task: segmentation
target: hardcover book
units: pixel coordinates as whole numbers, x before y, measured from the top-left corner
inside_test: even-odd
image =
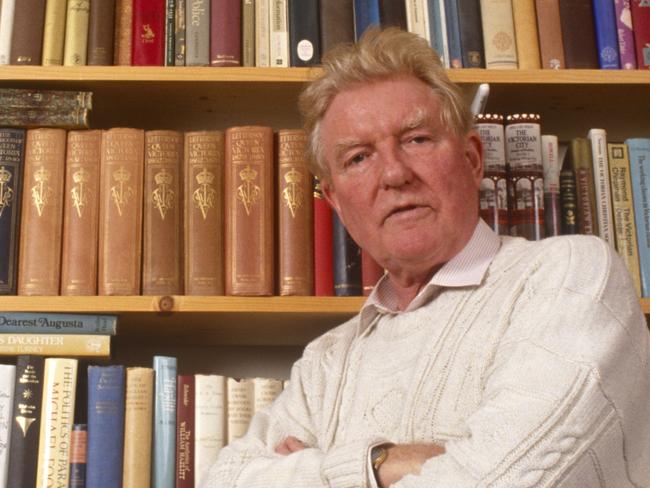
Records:
[[[480,4],[478,0],[457,0],[462,62],[463,67],[468,68],[485,68],[483,35],[482,31],[481,10]]]
[[[336,296],[362,296],[361,258],[361,250],[349,234],[339,219],[337,213],[332,211],[332,227],[334,292]]]
[[[596,210],[596,202],[593,171],[593,165],[590,141],[585,138],[575,138],[570,141],[569,156],[575,176],[578,217],[578,228],[580,234],[585,234],[598,235],[598,224]]]
[[[513,17],[513,21],[515,29],[515,36],[516,42],[518,67],[521,69],[539,69],[542,67],[540,57],[540,51],[536,13],[535,6],[535,0],[516,0],[512,3]]]
[[[593,11],[592,0],[563,0],[559,2],[560,14],[560,20],[566,65],[567,69],[595,69],[599,67]]]
[[[569,156],[564,160],[560,176],[560,194],[562,214],[561,229],[563,235],[578,234],[578,217],[577,194],[575,174]]]
[[[242,24],[241,22],[242,37],[241,41],[242,45],[242,66],[249,67],[255,66],[255,0],[243,0],[242,5]]]
[[[0,107],[0,126],[9,126],[19,128],[46,128],[83,129],[88,127],[88,109],[77,109],[68,112],[54,111],[47,109],[18,109],[11,107]]]
[[[46,5],[43,36],[42,61],[42,66],[49,66],[62,65],[66,24],[67,0],[46,0]]]
[[[407,24],[405,2],[396,2],[393,0],[380,0],[379,4],[380,18],[380,23],[382,27],[387,27],[392,26],[397,27],[403,30],[407,30]],[[426,1],[422,3],[422,8],[426,10]]]
[[[400,5],[405,8],[406,26],[405,30],[418,35],[426,40],[430,40],[430,35],[428,13],[425,0],[406,0],[406,2],[396,2],[380,1],[380,17],[382,27],[390,24],[384,22],[385,17],[382,16],[385,10],[381,8],[383,5],[388,4],[393,5],[393,9],[395,9],[395,5]]]
[[[186,0],[186,39],[185,64],[188,66],[208,66],[210,59],[210,20],[211,16],[210,7],[210,2],[203,0]]]
[[[6,487],[7,485],[9,462],[9,458],[11,447],[11,435],[13,427],[12,416],[14,401],[15,381],[16,365],[0,364],[0,486]]]
[[[269,17],[270,24],[269,31],[269,58],[271,67],[288,67],[290,62],[289,30],[288,13],[288,0],[269,0],[270,4]]]
[[[87,448],[87,424],[74,423],[72,429],[70,443],[70,488],[86,488],[86,470]]]
[[[319,180],[314,177],[313,183],[314,187],[313,194],[314,218],[314,274],[315,296],[334,296],[333,260],[332,223],[332,210],[329,204],[325,199],[323,195]]]
[[[639,257],[642,297],[650,297],[650,185],[647,180],[650,173],[650,138],[632,138],[625,141],[628,149],[632,187],[637,244]]]
[[[620,61],[618,45],[618,37],[614,4],[612,0],[593,0],[593,10],[596,36],[599,65],[601,69],[620,69]]]
[[[296,67],[316,65],[320,63],[320,41],[318,11],[318,0],[303,0],[299,2],[293,1],[289,3],[289,28],[290,50],[290,65]]]
[[[564,44],[560,19],[560,0],[535,0],[539,38],[540,52],[542,68],[547,69],[559,69],[566,68],[564,49]]]
[[[354,33],[354,23],[353,0],[331,0],[325,2],[323,1],[319,2],[320,35],[322,52],[324,53],[337,44],[344,42],[353,42],[355,38]]]
[[[283,383],[280,379],[261,377],[252,378],[253,386],[253,414],[258,412],[266,408],[271,405],[283,390]]]
[[[116,335],[116,328],[117,316],[111,315],[73,314],[55,313],[0,312],[0,333],[16,333],[21,334],[28,333],[41,334],[45,333],[105,335]]]
[[[124,422],[124,449],[122,487],[127,488],[151,488],[151,460],[153,413],[154,383],[154,372],[152,368],[132,367],[126,369],[125,415]]]
[[[11,41],[10,65],[40,65],[42,56],[43,31],[45,15],[45,0],[19,0],[15,6],[13,27]]]
[[[211,0],[210,15],[211,15],[210,26],[210,65],[220,67],[237,66],[241,66],[241,42],[242,36],[241,21],[242,7],[241,0]]]
[[[599,236],[614,247],[615,245],[615,238],[613,232],[612,209],[607,149],[607,135],[605,129],[589,129],[588,138],[590,140],[592,155],[595,194],[596,202],[596,214],[598,221]]]
[[[0,355],[5,356],[28,354],[51,356],[101,357],[108,357],[110,353],[110,335],[70,334],[58,334],[8,333],[0,335]]]
[[[60,113],[71,112],[78,109],[92,109],[92,92],[88,91],[60,90],[30,89],[4,88],[0,88],[0,106],[15,111],[19,109],[36,109],[45,110],[55,113]]]
[[[177,0],[175,3],[175,17],[174,26],[175,30],[174,35],[174,66],[185,66],[186,56],[186,0]]]
[[[3,0],[0,4],[0,65],[5,65],[10,63],[11,47],[11,42],[14,20],[15,0]]]
[[[132,35],[132,55],[131,64],[135,66],[163,66],[165,63],[165,24],[166,15],[165,0],[133,0]]]
[[[544,187],[545,233],[546,237],[561,235],[560,181],[561,163],[559,156],[558,137],[553,135],[542,135],[541,139]]]
[[[429,0],[427,3],[428,12],[429,36],[431,45],[440,56],[442,64],[446,69],[450,67],[449,49],[445,8],[445,0]]]
[[[194,462],[195,484],[200,486],[209,468],[215,461],[220,449],[226,444],[226,377],[218,375],[206,375],[196,374],[195,379],[195,413]]]
[[[186,0],[165,0],[165,18],[164,65],[167,66],[175,66],[175,52],[176,48],[175,37],[176,13],[176,2],[182,3]]]
[[[245,435],[251,420],[254,413],[254,384],[253,379],[249,378],[243,379],[227,378],[227,444]]]
[[[90,1],[90,7],[88,33],[87,60],[88,65],[113,65],[114,41],[115,11],[115,0],[105,0],[103,1]]]
[[[650,3],[646,0],[631,0],[632,18],[636,53],[637,65],[638,69],[650,69]]]
[[[270,0],[255,0],[255,66],[260,67],[270,67],[270,10]]]
[[[174,488],[175,482],[176,440],[176,413],[177,361],[175,357],[159,356],[154,356],[153,363],[155,382],[153,429],[152,474],[153,487],[162,488]]]
[[[518,65],[517,49],[515,39],[515,27],[513,17],[513,4],[511,0],[480,0],[481,17],[483,34],[483,43],[485,51],[485,66],[489,69],[516,69]]]
[[[353,0],[354,28],[355,39],[358,40],[366,29],[371,26],[380,26],[381,23],[379,7],[379,0]]]
[[[90,0],[68,0],[67,5],[65,35],[63,62],[63,66],[82,66],[87,64],[88,33],[89,27],[90,5]]]
[[[177,395],[176,444],[176,477],[175,488],[194,488],[195,484],[194,459],[195,415],[195,380],[194,375],[178,375],[177,382]]]
[[[624,69],[637,69],[636,56],[636,52],[634,42],[634,37],[631,8],[630,7],[631,0],[614,0],[618,45],[621,67]]]
[[[447,39],[449,50],[449,64],[451,68],[463,68],[461,38],[459,13],[457,0],[444,0],[445,16],[447,31]]]
[[[114,37],[115,41],[114,48],[114,65],[123,66],[130,66],[132,62],[133,17],[133,0],[115,0],[115,24]]]

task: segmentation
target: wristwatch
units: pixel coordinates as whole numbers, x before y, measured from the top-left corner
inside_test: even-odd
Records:
[[[379,468],[386,460],[388,456],[388,448],[393,444],[383,444],[375,446],[371,449],[370,457],[373,473],[377,480],[377,473]]]

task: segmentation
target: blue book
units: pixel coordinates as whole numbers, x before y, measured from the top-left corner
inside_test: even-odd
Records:
[[[379,0],[354,0],[354,26],[355,38],[358,40],[366,29],[372,25],[376,26],[380,26],[380,17]]]
[[[121,488],[122,480],[123,443],[124,435],[125,381],[124,370],[123,366],[116,365],[112,366],[88,366],[88,394],[87,427],[88,431],[87,448],[86,481],[88,487],[100,486],[104,488]]]
[[[449,52],[447,41],[447,34],[445,12],[444,0],[429,0],[427,3],[429,18],[429,28],[431,43],[432,46],[440,56],[443,66],[450,67]]]
[[[111,315],[73,314],[7,312],[0,312],[0,333],[37,333],[60,334],[116,335],[117,316]]]
[[[153,356],[153,367],[155,376],[154,399],[154,410],[152,470],[152,488],[174,488],[175,484],[176,436],[176,401],[177,379],[177,361],[175,357]]]
[[[598,52],[599,65],[601,69],[620,69],[620,61],[614,0],[592,0]]]
[[[449,54],[450,68],[463,68],[460,24],[459,13],[457,0],[444,0]]]
[[[642,297],[650,297],[650,138],[633,138],[625,141],[628,148],[630,165],[630,175],[632,182],[634,213],[637,235],[637,242],[639,255]]]

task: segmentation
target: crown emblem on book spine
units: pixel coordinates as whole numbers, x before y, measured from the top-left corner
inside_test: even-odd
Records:
[[[243,183],[237,189],[237,199],[243,203],[247,215],[250,216],[250,213],[253,206],[259,199],[261,195],[261,188],[253,183],[257,177],[258,172],[247,165],[246,168],[239,172],[239,176]]]
[[[90,174],[85,169],[81,168],[73,174],[72,178],[76,186],[71,189],[71,197],[79,218],[82,218],[82,209],[87,205],[89,197],[89,191],[85,188],[85,184],[90,180]]]
[[[215,177],[214,174],[208,171],[207,168],[203,168],[195,177],[199,186],[193,193],[193,201],[196,207],[200,209],[203,218],[205,221],[209,209],[213,208],[216,200],[217,192],[211,187]]]
[[[0,166],[0,217],[1,217],[5,208],[9,208],[13,199],[14,191],[9,185],[9,183],[12,177],[12,173],[7,170],[4,166]]]
[[[120,216],[121,216],[124,208],[128,203],[134,194],[134,190],[128,184],[131,178],[131,173],[122,166],[113,173],[113,179],[117,184],[111,187],[110,191],[111,196]]]
[[[282,191],[282,195],[284,203],[289,209],[293,218],[295,218],[297,209],[303,206],[305,197],[302,189],[300,185],[303,179],[303,174],[293,168],[284,175],[284,179],[287,185]]]
[[[42,166],[34,173],[34,181],[37,183],[31,189],[32,200],[37,210],[39,217],[42,216],[42,212],[49,202],[54,192],[52,188],[47,185],[51,177],[51,172]]]
[[[167,212],[174,208],[176,197],[175,192],[170,187],[173,181],[173,175],[167,172],[167,170],[163,168],[161,172],[157,173],[154,177],[154,180],[157,186],[156,188],[152,193],[152,201],[157,209],[159,210],[161,217],[164,221]]]

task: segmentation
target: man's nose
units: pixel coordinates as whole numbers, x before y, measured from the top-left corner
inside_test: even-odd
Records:
[[[381,166],[382,172],[381,177],[382,187],[385,189],[400,187],[411,182],[413,178],[413,173],[406,155],[399,144],[395,141],[391,139],[383,144],[378,149],[378,154],[382,162]]]

